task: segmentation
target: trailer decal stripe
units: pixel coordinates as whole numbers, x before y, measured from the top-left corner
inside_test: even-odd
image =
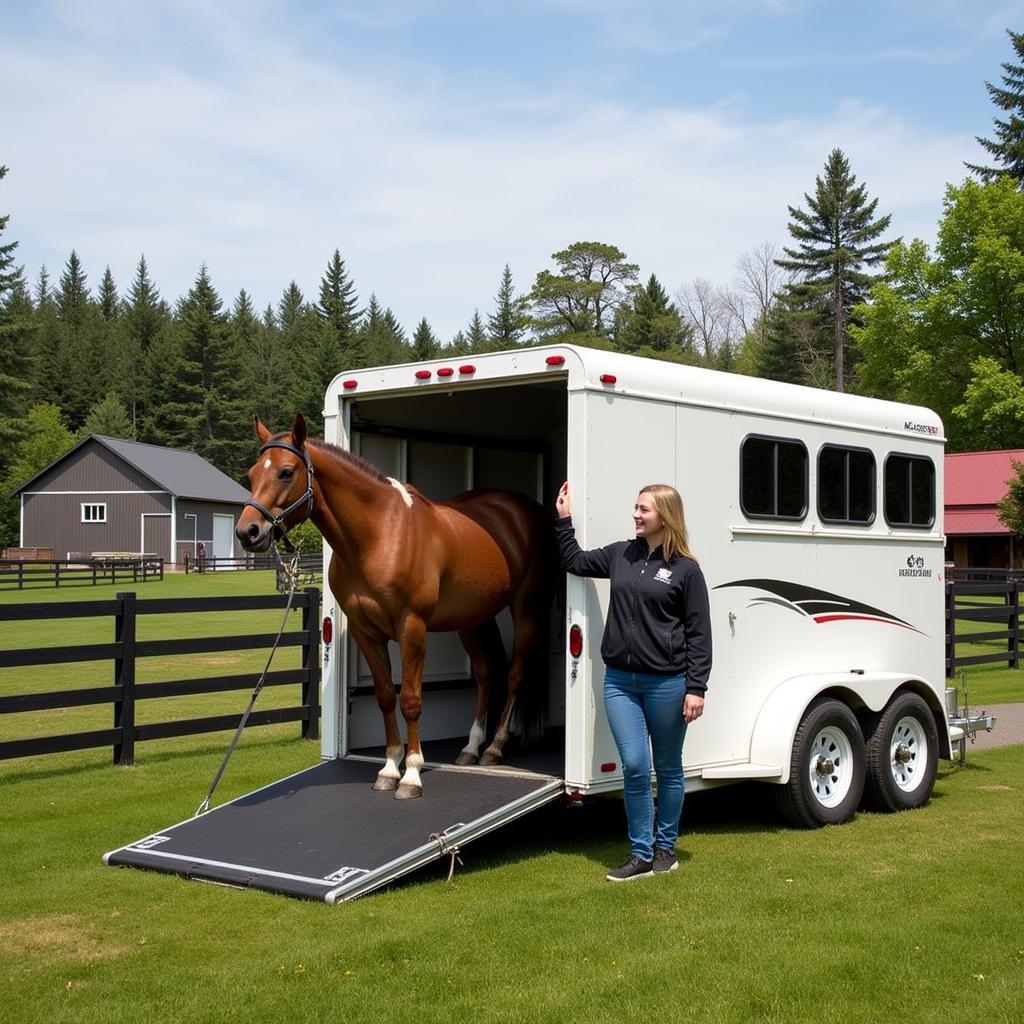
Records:
[[[767,579],[750,579],[734,581],[718,585],[714,589],[746,587],[764,591],[774,596],[757,596],[752,599],[751,605],[770,604],[782,606],[809,618],[817,624],[823,624],[840,621],[873,621],[911,630],[918,633],[923,632],[911,624],[892,614],[849,598],[790,581]]]

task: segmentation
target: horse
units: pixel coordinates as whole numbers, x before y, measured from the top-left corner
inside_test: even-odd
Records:
[[[392,792],[397,799],[421,797],[423,756],[419,739],[423,672],[428,631],[456,631],[468,655],[476,684],[475,711],[468,738],[455,764],[501,765],[514,708],[522,725],[532,696],[538,709],[537,684],[547,681],[547,665],[541,664],[558,563],[550,519],[539,504],[516,492],[476,489],[434,503],[412,486],[386,476],[365,460],[328,443],[309,439],[304,417],[299,412],[290,431],[274,435],[255,417],[260,456],[248,472],[251,495],[237,522],[236,535],[246,551],[267,551],[290,528],[309,517],[333,550],[328,573],[331,591],[371,672],[385,731],[385,761],[372,788]],[[513,651],[507,678],[507,697],[492,739],[482,754],[491,683],[506,655],[494,617],[506,606],[512,611]],[[396,696],[387,646],[389,639],[398,643],[401,661],[400,708],[406,723],[405,773],[401,774],[403,747],[395,713]]]

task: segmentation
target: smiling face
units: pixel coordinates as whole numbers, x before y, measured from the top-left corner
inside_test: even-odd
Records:
[[[664,526],[660,515],[655,506],[653,496],[647,491],[639,493],[633,512],[633,517],[636,537],[645,539],[651,549],[657,546],[661,541]]]

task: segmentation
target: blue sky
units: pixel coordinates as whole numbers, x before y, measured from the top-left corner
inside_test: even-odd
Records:
[[[8,93],[0,115],[0,159],[10,170],[0,187],[0,210],[11,217],[5,234],[32,279],[44,263],[55,280],[75,247],[94,286],[108,263],[124,291],[143,252],[164,299],[184,295],[204,262],[227,305],[245,287],[259,307],[276,303],[291,279],[312,299],[332,250],[339,249],[364,303],[372,290],[410,331],[423,315],[446,341],[478,310],[489,313],[505,263],[524,292],[555,251],[579,239],[613,243],[673,293],[699,278],[728,287],[740,256],[763,244],[786,245],[787,204],[801,205],[832,148],[840,147],[892,223],[892,235],[933,239],[946,183],[964,179],[963,161],[983,158],[973,136],[990,135],[995,111],[984,88],[1014,56],[1005,29],[1024,30],[1021,6],[994,0],[894,0],[840,5],[826,0],[638,0],[529,0],[499,3],[426,0],[320,3],[98,0],[27,3],[0,0],[0,58]]]

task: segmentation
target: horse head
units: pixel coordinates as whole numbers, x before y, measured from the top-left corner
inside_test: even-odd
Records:
[[[251,495],[238,520],[235,532],[242,547],[249,551],[266,551],[292,527],[308,518],[313,506],[313,466],[305,444],[307,436],[306,423],[301,413],[297,413],[290,433],[274,435],[254,416],[255,430],[261,445],[258,459],[248,471]]]

